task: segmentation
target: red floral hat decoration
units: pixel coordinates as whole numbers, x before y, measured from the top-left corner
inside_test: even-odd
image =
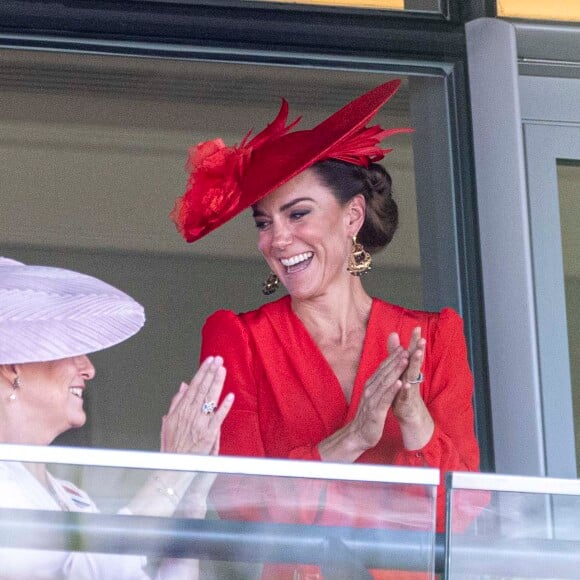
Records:
[[[220,139],[200,143],[189,150],[189,158],[186,167],[190,174],[185,194],[178,198],[170,215],[178,230],[187,242],[196,241],[231,219],[318,161],[334,159],[362,166],[378,161],[391,151],[377,146],[382,140],[396,133],[413,132],[408,128],[384,129],[378,125],[370,127],[365,126],[400,87],[400,80],[393,80],[377,87],[355,99],[312,129],[290,132],[300,120],[299,118],[287,125],[288,103],[283,99],[280,111],[272,123],[251,139],[251,130],[238,146],[229,147]]]

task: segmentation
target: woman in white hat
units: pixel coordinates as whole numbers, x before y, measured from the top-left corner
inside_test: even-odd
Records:
[[[107,348],[123,341],[139,331],[145,320],[142,306],[126,294],[98,279],[69,270],[42,266],[29,266],[0,257],[0,443],[47,445],[68,429],[81,427],[86,421],[82,394],[96,372],[87,354]],[[233,403],[233,395],[227,396],[219,407],[214,402],[220,397],[226,374],[221,357],[208,357],[189,384],[182,383],[163,419],[161,434],[161,451],[177,453],[214,454],[218,453],[220,428]],[[69,578],[73,579],[122,578],[140,579],[151,577],[145,572],[146,558],[74,552],[27,551],[0,549],[1,578]],[[53,477],[42,464],[24,464],[16,462],[0,462],[0,508],[19,508],[94,512],[98,510],[86,493],[71,483]],[[175,513],[185,517],[204,517],[206,496],[212,478],[185,473],[154,473],[122,513],[170,517]],[[156,578],[198,578],[198,562],[191,560],[169,560],[162,562],[156,574]]]

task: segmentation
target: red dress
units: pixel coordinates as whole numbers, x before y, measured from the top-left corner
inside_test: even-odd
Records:
[[[346,400],[339,382],[327,361],[301,321],[292,310],[290,297],[286,296],[253,311],[237,315],[231,311],[221,310],[209,317],[203,329],[201,357],[220,355],[224,358],[227,376],[223,393],[234,392],[236,397],[233,407],[223,425],[221,439],[221,454],[244,456],[320,460],[317,444],[353,420],[366,381],[387,356],[387,339],[390,333],[398,332],[405,347],[414,327],[420,326],[427,343],[423,368],[424,382],[420,385],[421,395],[435,423],[435,431],[430,441],[421,450],[409,451],[404,449],[399,425],[392,412],[388,414],[382,439],[377,446],[367,451],[357,459],[358,463],[434,467],[440,469],[442,478],[437,501],[437,531],[444,530],[445,498],[443,484],[445,471],[473,471],[479,468],[479,448],[475,437],[472,401],[473,379],[468,363],[462,320],[450,307],[436,313],[406,309],[377,299],[373,300],[361,357],[350,404]],[[367,525],[350,521],[347,525]],[[326,507],[330,498],[325,496]]]

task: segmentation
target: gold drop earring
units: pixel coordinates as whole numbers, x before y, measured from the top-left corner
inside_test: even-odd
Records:
[[[348,259],[347,270],[352,276],[361,276],[371,270],[372,258],[371,256],[357,240],[356,235],[352,237],[352,249]]]
[[[270,295],[274,293],[277,289],[279,285],[279,279],[275,273],[271,272],[262,285],[262,293],[265,295]]]

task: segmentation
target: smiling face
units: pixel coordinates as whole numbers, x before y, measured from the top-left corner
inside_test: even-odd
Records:
[[[352,236],[356,234],[364,219],[364,199],[358,195],[342,207],[329,188],[322,183],[313,170],[307,169],[254,205],[254,217],[259,233],[258,247],[271,269],[279,278],[293,298],[306,299],[322,296],[335,285],[351,283],[352,278],[346,270],[346,264],[352,245]]]
[[[83,395],[86,383],[94,377],[95,369],[87,356],[81,355],[54,361],[22,364],[14,366],[20,379],[20,387],[17,391],[15,400],[11,402],[10,409],[18,413],[19,420],[18,427],[12,427],[12,435],[23,443],[48,444],[56,437],[69,429],[83,426],[86,420],[86,416],[83,406]]]

